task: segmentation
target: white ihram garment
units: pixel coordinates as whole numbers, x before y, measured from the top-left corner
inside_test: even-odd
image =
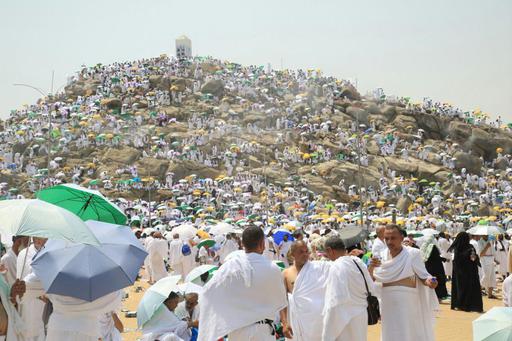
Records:
[[[367,293],[365,283],[363,276],[354,263],[354,260],[358,264],[365,277],[370,293],[375,294],[375,287],[365,264],[358,257],[345,256],[337,259],[331,266],[326,285],[326,293],[324,313],[322,341],[336,341],[340,340],[363,341],[367,340],[367,324],[368,320],[367,311]]]
[[[170,244],[169,247],[169,264],[176,274],[184,276],[183,275],[183,256],[184,258],[182,251],[183,244],[181,240],[179,239],[173,239]]]
[[[168,244],[167,240],[163,239],[154,239],[148,246],[149,259],[151,270],[151,279],[155,282],[167,276],[168,274],[165,267],[164,258],[167,258],[168,250]]]
[[[4,277],[8,285],[11,286],[15,282],[17,273],[17,257],[12,248],[10,248],[5,255],[3,255],[0,262],[6,267],[6,272],[4,275]]]
[[[449,246],[450,248],[450,243],[447,239],[443,238],[439,238],[438,244],[440,251],[440,256],[446,259],[446,262],[443,262],[443,265],[446,276],[452,276],[453,265],[452,260],[453,258],[452,253],[448,252]]]
[[[329,274],[330,262],[318,261],[307,261],[300,271],[295,281],[292,293],[288,294],[290,323],[292,328],[294,341],[306,341],[318,339],[322,334],[322,312],[324,308],[326,280]]]
[[[480,281],[483,288],[497,288],[494,259],[495,261],[495,251],[492,245],[486,250],[485,254],[480,256],[480,261],[483,274]],[[479,253],[484,249],[487,242],[479,243]]]
[[[39,286],[33,290],[28,287],[26,292],[22,297],[19,311],[24,324],[23,335],[23,341],[45,341],[45,334],[44,325],[42,317],[45,305],[45,303],[38,298],[45,293]],[[27,248],[21,251],[18,256],[17,263],[17,278],[23,279],[27,282],[29,282],[32,275],[32,267],[30,266],[32,259],[37,252],[36,247],[32,244]],[[26,265],[23,267],[24,260]]]
[[[237,251],[230,254],[224,263],[209,282],[204,287],[199,302],[201,313],[199,323],[199,332],[198,341],[215,341],[228,334],[231,340],[241,340],[238,335],[253,335],[248,340],[266,340],[270,334],[270,327],[266,325],[254,326],[257,322],[267,319],[273,320],[278,312],[287,305],[284,283],[280,269],[264,256],[256,253],[246,253],[242,251]]]
[[[382,287],[381,300],[382,341],[410,340],[415,341],[431,341],[435,339],[434,334],[435,311],[438,310],[439,304],[434,290],[427,287],[420,283],[419,279],[424,280],[431,276],[426,269],[419,250],[408,247],[403,247],[402,251],[393,259],[388,251],[381,254],[382,260],[382,265],[374,270],[374,277],[378,283],[389,283],[412,277],[416,279],[416,287],[394,286]]]
[[[165,340],[188,341],[191,335],[188,326],[187,322],[180,320],[174,312],[170,311],[166,306],[162,304],[149,321],[145,323],[142,329],[143,334],[142,339],[144,341]]]
[[[91,341],[97,341],[101,334],[101,327],[98,316],[112,311],[119,306],[122,297],[121,290],[99,298],[91,302],[66,296],[50,294],[48,296],[53,305],[53,312],[49,318],[47,340]]]

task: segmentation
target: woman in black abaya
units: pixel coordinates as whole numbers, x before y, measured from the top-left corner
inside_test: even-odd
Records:
[[[474,248],[470,243],[470,237],[466,232],[462,232],[457,235],[455,240],[447,252],[454,251],[451,300],[451,309],[455,309],[465,311],[483,312],[483,305],[478,272],[478,266],[480,266],[479,258]]]

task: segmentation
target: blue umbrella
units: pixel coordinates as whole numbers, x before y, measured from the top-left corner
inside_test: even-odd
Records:
[[[74,297],[88,301],[92,301],[105,295],[133,284],[147,254],[140,243],[128,227],[93,221],[85,222],[100,242],[100,246],[94,246],[83,244],[75,244],[63,241],[49,240],[41,253],[33,260],[32,265],[35,273],[41,281],[47,293]]]
[[[275,231],[272,236],[275,244],[278,245],[283,241],[283,239],[284,235],[288,235],[288,240],[290,241],[294,241],[294,239],[292,235],[289,231],[281,229]]]

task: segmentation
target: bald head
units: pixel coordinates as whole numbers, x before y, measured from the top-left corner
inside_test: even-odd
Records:
[[[309,259],[310,254],[309,249],[307,245],[304,241],[300,240],[296,241],[291,245],[290,250],[290,254],[292,257],[294,261],[294,266],[298,268],[301,268]]]
[[[379,225],[376,229],[376,234],[378,238],[382,240],[384,238],[384,234],[386,227],[385,225]]]

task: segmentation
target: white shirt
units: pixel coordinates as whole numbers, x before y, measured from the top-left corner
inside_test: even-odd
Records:
[[[504,280],[502,289],[503,293],[503,302],[506,307],[512,307],[512,274],[511,274]]]
[[[385,243],[379,238],[377,237],[374,242],[372,248],[372,255],[378,256],[376,255],[381,255],[381,253],[387,249],[387,247]]]
[[[3,255],[0,262],[4,265],[6,269],[6,274],[5,272],[4,277],[8,285],[11,286],[15,282],[17,273],[17,257],[11,247],[4,256]]]

